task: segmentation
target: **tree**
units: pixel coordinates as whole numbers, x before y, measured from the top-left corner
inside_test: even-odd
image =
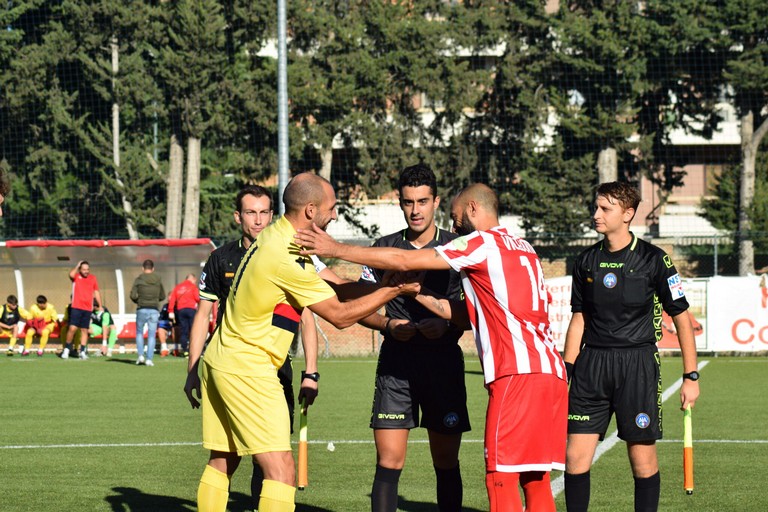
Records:
[[[690,2],[688,6],[692,14],[676,25],[686,32],[697,35],[695,42],[689,45],[702,57],[696,61],[706,62],[706,66],[699,65],[698,72],[691,72],[686,79],[687,89],[679,97],[692,99],[681,110],[686,121],[695,120],[703,121],[704,135],[710,135],[720,121],[719,103],[729,102],[739,119],[741,146],[741,163],[738,184],[738,224],[727,228],[735,231],[739,250],[739,275],[745,275],[754,272],[753,217],[760,209],[755,207],[756,175],[755,164],[759,146],[768,131],[768,92],[765,87],[768,77],[768,4],[759,0],[729,0],[725,2]],[[718,209],[709,201],[707,214],[722,222],[724,217],[714,214]],[[724,176],[720,190],[726,194],[730,189],[730,176]],[[727,195],[721,200],[724,205],[730,203]],[[718,227],[726,227],[721,222]]]
[[[741,207],[741,176],[743,165],[734,164],[726,167],[716,180],[712,193],[713,198],[702,200],[703,217],[710,221],[714,227],[732,233],[738,233]],[[757,248],[763,252],[768,251],[768,155],[762,152],[757,155],[755,166],[755,190],[754,199],[747,213],[751,223],[751,232]]]
[[[274,32],[274,5],[268,2],[251,2],[244,0],[180,2],[166,7],[167,25],[167,40],[160,46],[156,74],[163,90],[168,111],[168,128],[171,151],[169,160],[167,237],[195,237],[201,228],[207,233],[231,233],[232,192],[244,183],[263,182],[276,171],[276,92],[274,59],[258,56]],[[187,165],[186,187],[182,186],[185,140]],[[185,187],[183,220],[181,226],[182,192]]]
[[[467,89],[459,86],[456,76],[466,71],[469,62],[459,62],[456,57],[452,7],[441,1],[403,2],[351,2],[332,0],[320,2],[301,1],[292,3],[289,77],[292,121],[300,128],[291,134],[293,160],[297,169],[315,169],[333,181],[343,199],[389,193],[402,167],[421,161],[431,164],[443,183],[450,183],[454,175],[450,158],[462,154],[463,148],[450,144],[458,133],[457,124],[463,117],[462,109],[473,95],[463,96]],[[334,146],[344,159],[333,159]]]
[[[768,3],[756,0],[732,0],[720,11],[725,26],[722,32],[727,50],[727,59],[723,76],[723,87],[735,107],[740,119],[741,153],[738,221],[739,261],[739,275],[747,275],[754,272],[754,250],[752,236],[755,219],[751,217],[757,210],[754,204],[755,196],[755,164],[759,146],[768,131],[768,91],[765,85],[768,81]]]
[[[200,191],[201,153],[202,139],[208,130],[220,130],[225,133],[229,133],[226,103],[229,96],[224,83],[226,60],[226,22],[223,16],[221,4],[213,0],[194,1],[182,0],[172,4],[168,13],[167,44],[159,49],[157,72],[170,113],[172,141],[180,142],[186,139],[186,177],[183,224],[180,235],[183,239],[196,237],[198,233]],[[176,170],[170,175],[169,191],[178,190],[178,161],[173,161],[171,167]],[[168,220],[169,227],[176,225],[173,219]],[[182,154],[174,148],[173,156]]]
[[[78,57],[84,68],[84,77],[91,84],[101,100],[111,104],[111,119],[89,115],[87,126],[78,133],[84,145],[101,165],[98,168],[106,183],[105,199],[115,213],[124,216],[128,238],[163,233],[163,224],[156,219],[161,218],[163,175],[152,154],[155,142],[150,135],[156,127],[161,113],[161,95],[157,84],[149,70],[153,63],[152,48],[162,30],[157,8],[146,2],[136,2],[129,5],[114,3],[73,2],[68,12],[68,30],[80,38]]]
[[[94,217],[113,218],[113,213],[105,210],[96,191],[101,185],[99,181],[91,182],[85,178],[97,173],[92,156],[80,143],[77,132],[86,126],[88,108],[99,113],[98,97],[84,78],[78,55],[80,49],[77,37],[66,27],[67,11],[73,7],[72,1],[51,5],[41,2],[28,2],[9,30],[17,34],[18,48],[3,75],[5,102],[9,125],[15,130],[7,140],[3,156],[17,176],[16,185],[19,213],[11,222],[14,232],[37,237],[70,237],[99,235],[92,222]]]
[[[556,44],[556,64],[551,98],[558,115],[558,134],[563,139],[566,159],[591,159],[594,166],[600,161],[612,161],[605,153],[617,152],[617,169],[602,170],[603,179],[616,179],[620,176],[636,179],[630,172],[640,142],[631,140],[634,135],[646,136],[638,131],[638,99],[648,88],[645,48],[648,42],[647,18],[641,15],[638,3],[609,0],[572,0],[563,3],[553,22]],[[594,182],[599,182],[597,172]]]
[[[524,229],[531,235],[541,230],[560,233],[578,231],[588,217],[585,199],[591,193],[592,173],[582,165],[563,165],[564,144],[554,131],[549,86],[555,62],[553,49],[556,45],[551,32],[552,19],[539,1],[522,2],[495,2],[478,6],[468,5],[462,13],[462,43],[471,49],[474,72],[467,84],[479,91],[473,102],[473,113],[467,117],[464,134],[459,142],[474,151],[475,163],[461,178],[465,183],[480,181],[499,191],[500,205],[503,212],[521,215]]]

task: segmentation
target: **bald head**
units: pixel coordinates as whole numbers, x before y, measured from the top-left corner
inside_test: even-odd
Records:
[[[453,222],[453,230],[460,235],[465,235],[477,230],[486,230],[498,225],[498,198],[494,191],[484,184],[477,183],[468,186],[458,194],[451,204],[451,215]]]
[[[304,221],[315,224],[324,229],[330,221],[336,219],[336,197],[332,186],[326,179],[311,173],[303,173],[293,177],[286,187],[283,196],[286,216],[300,223],[299,227],[304,227]]]
[[[325,196],[324,184],[329,183],[321,177],[307,172],[298,175],[292,178],[286,187],[283,196],[286,214],[294,214],[301,210],[309,203],[320,204]]]
[[[474,201],[479,206],[486,210],[489,214],[498,215],[498,198],[496,194],[492,189],[485,185],[480,183],[475,183],[467,187],[457,196],[456,200],[466,206],[470,201]]]

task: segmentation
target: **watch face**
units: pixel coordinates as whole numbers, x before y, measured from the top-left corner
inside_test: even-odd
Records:
[[[690,380],[695,381],[699,379],[699,374],[696,370],[685,375],[685,379],[686,378]]]

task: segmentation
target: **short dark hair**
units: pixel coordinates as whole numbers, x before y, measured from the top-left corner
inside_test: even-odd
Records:
[[[90,268],[90,263],[86,260],[84,260],[80,262],[80,266],[84,265],[88,265]]]
[[[397,187],[402,197],[402,189],[407,186],[410,187],[429,186],[432,193],[433,197],[437,197],[437,181],[434,173],[428,165],[421,163],[404,168],[400,175]]]
[[[5,170],[0,167],[0,195],[5,197],[9,194],[11,190],[11,186],[10,181]]]
[[[12,294],[7,297],[7,303],[11,305],[18,305],[18,300],[16,296]]]
[[[235,207],[237,212],[242,212],[242,204],[243,198],[247,195],[252,195],[258,198],[266,196],[269,200],[269,206],[270,210],[273,210],[273,202],[271,193],[265,187],[257,185],[246,185],[238,193],[235,200]]]
[[[38,295],[36,299],[36,303],[38,304],[42,304],[47,303],[47,297],[43,295]]]
[[[150,259],[145,259],[142,264],[143,269],[150,270],[154,269],[154,262]]]
[[[608,197],[615,199],[621,206],[624,210],[631,208],[636,211],[641,200],[639,192],[636,187],[626,182],[613,181],[600,184],[597,189],[596,195]]]

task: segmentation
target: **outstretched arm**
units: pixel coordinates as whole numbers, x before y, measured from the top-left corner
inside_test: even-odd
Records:
[[[417,281],[393,286],[387,283],[382,286],[359,298],[341,303],[335,295],[318,303],[308,306],[312,311],[331,323],[337,328],[343,329],[374,313],[383,305],[399,295],[407,295],[414,296],[418,293],[420,285]]]
[[[299,229],[295,237],[297,243],[304,247],[302,254],[312,254],[324,257],[332,257],[380,269],[404,271],[417,270],[445,270],[450,269],[450,265],[433,249],[427,249],[409,250],[379,247],[363,247],[344,244],[337,242],[324,231],[313,224],[313,230]]]

